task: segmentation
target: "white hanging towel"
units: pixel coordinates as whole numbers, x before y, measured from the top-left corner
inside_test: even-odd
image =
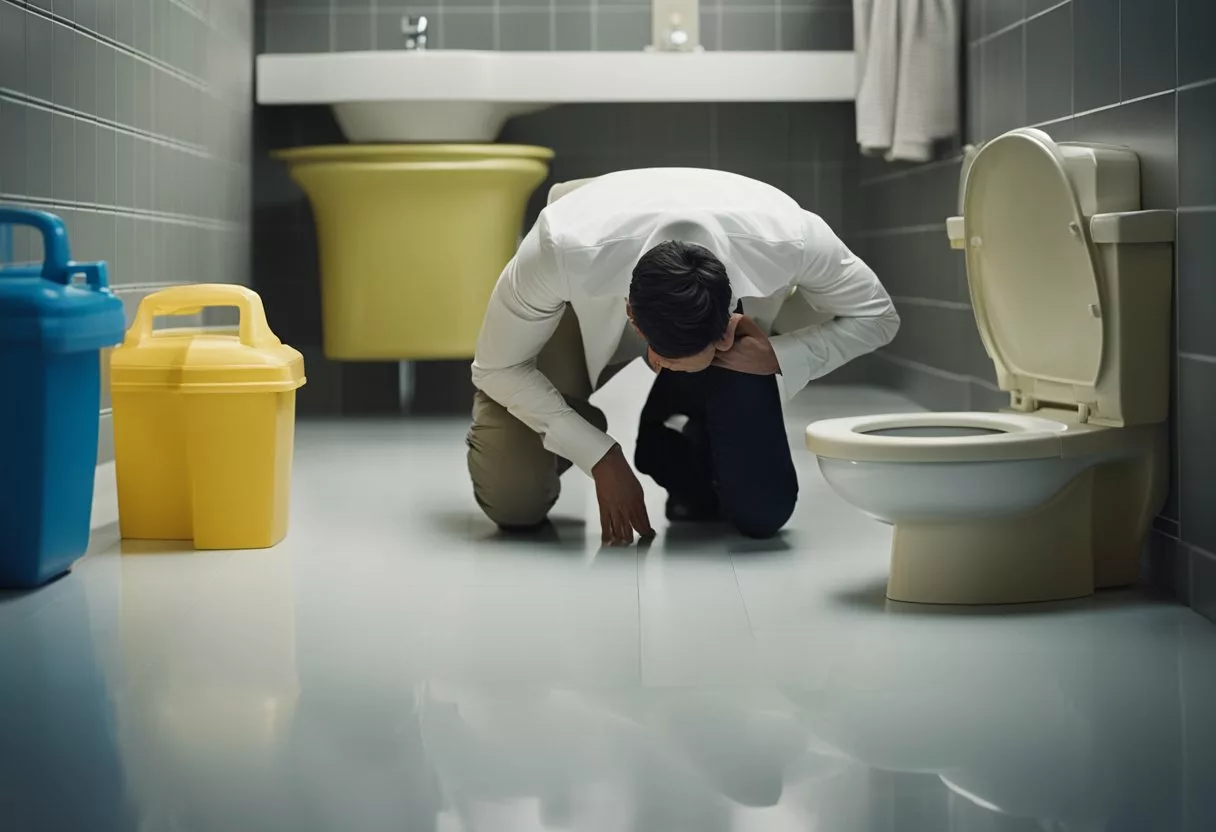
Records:
[[[858,74],[856,105],[858,144],[866,155],[883,155],[888,161],[930,161],[935,141],[957,134],[959,122],[959,92],[958,61],[960,29],[957,0],[854,0],[854,27]]]

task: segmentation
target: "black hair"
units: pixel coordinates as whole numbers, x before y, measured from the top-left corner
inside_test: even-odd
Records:
[[[727,330],[730,317],[731,285],[724,264],[708,249],[691,243],[668,241],[656,246],[641,257],[633,272],[629,297],[635,323],[655,353],[666,358],[677,359],[695,355],[722,338]]]

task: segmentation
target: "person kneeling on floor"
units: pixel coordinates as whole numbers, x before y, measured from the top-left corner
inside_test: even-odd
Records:
[[[488,517],[506,531],[529,531],[544,524],[560,493],[560,474],[575,465],[594,478],[604,543],[625,544],[653,534],[640,483],[619,444],[606,433],[606,417],[587,400],[628,362],[642,356],[657,374],[642,413],[634,459],[637,469],[667,490],[669,521],[725,521],[753,539],[774,537],[792,516],[799,489],[782,413],[781,375],[786,398],[843,364],[890,342],[900,325],[893,303],[872,270],[851,253],[825,222],[770,185],[725,172],[689,169],[624,171],[554,188],[547,206],[498,280],[479,337],[472,372],[476,393],[467,456],[475,497]],[[776,336],[771,329],[784,304],[798,297],[825,319]]]

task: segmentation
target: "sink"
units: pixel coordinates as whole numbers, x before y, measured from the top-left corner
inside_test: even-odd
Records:
[[[395,51],[260,55],[257,60],[257,102],[264,105],[323,104],[332,106],[346,137],[353,142],[493,142],[507,119],[562,103],[853,101],[855,91],[855,55],[848,51],[781,52],[508,52],[447,50]]]

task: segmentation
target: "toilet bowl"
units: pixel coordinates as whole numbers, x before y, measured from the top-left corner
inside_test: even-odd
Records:
[[[350,145],[295,148],[275,153],[309,198],[316,224],[321,276],[322,333],[325,356],[334,360],[418,360],[471,358],[488,301],[502,268],[514,254],[529,197],[546,178],[553,152],[545,148],[509,145]]]
[[[1043,131],[1024,129],[1002,135],[980,150],[964,177],[963,216],[948,221],[952,246],[965,250],[972,307],[1001,388],[1011,394],[1009,413],[913,413],[826,420],[809,425],[806,436],[827,482],[845,500],[894,528],[888,598],[901,601],[950,604],[1020,603],[1079,597],[1136,581],[1142,544],[1165,499],[1173,213],[1139,210],[1139,166],[1135,153],[1116,147],[1055,143]]]

